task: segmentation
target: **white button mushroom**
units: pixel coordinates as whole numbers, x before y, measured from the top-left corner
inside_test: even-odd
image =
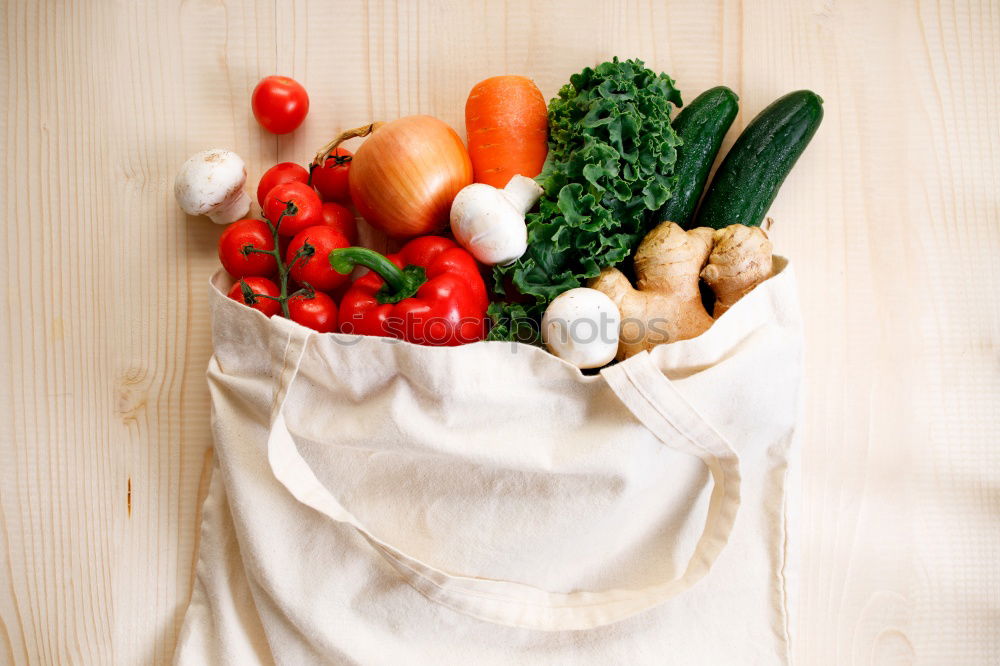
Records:
[[[594,289],[580,287],[568,290],[555,298],[546,309],[541,322],[543,340],[551,353],[581,369],[602,367],[615,358],[618,349],[621,317],[618,307],[607,295]]]
[[[234,152],[222,149],[211,149],[194,154],[183,164],[175,180],[175,195],[181,208],[189,215],[208,215],[216,224],[228,224],[246,216],[250,207],[251,199],[243,190],[247,175],[244,161]]]
[[[459,191],[453,202],[450,215],[451,228],[458,243],[472,254],[478,260],[486,265],[508,264],[519,258],[527,250],[527,231],[525,216],[538,200],[544,190],[532,179],[516,174],[503,190],[481,183],[472,184]]]

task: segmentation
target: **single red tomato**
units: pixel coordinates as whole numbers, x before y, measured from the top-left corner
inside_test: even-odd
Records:
[[[273,235],[265,222],[254,219],[243,219],[229,225],[220,237],[218,251],[220,260],[226,271],[236,278],[251,276],[271,276],[277,272],[277,262],[273,255],[259,253],[252,250],[273,251],[275,246]]]
[[[329,226],[313,226],[302,231],[294,237],[287,251],[286,262],[290,267],[290,273],[293,279],[301,284],[307,284],[316,290],[331,291],[348,281],[350,277],[334,270],[329,264],[328,257],[332,250],[350,246],[348,239],[340,232]],[[306,256],[295,261],[293,260],[301,248],[305,249]]]
[[[275,300],[280,294],[278,287],[274,282],[267,278],[261,277],[246,277],[236,282],[228,293],[229,298],[231,298],[260,311],[269,317],[278,314],[280,307],[279,301]],[[269,295],[271,298],[264,297]]]
[[[297,182],[308,183],[309,175],[308,171],[300,165],[290,162],[284,162],[274,165],[264,173],[259,182],[257,190],[257,201],[263,210],[266,195],[276,186],[283,183],[297,181]]]
[[[309,98],[303,86],[293,79],[281,76],[270,76],[261,80],[254,89],[251,100],[253,113],[258,122],[267,130],[275,134],[284,134],[292,131],[299,127],[308,113],[309,105]]]
[[[342,205],[331,202],[322,203],[323,224],[339,231],[345,236],[352,245],[357,243],[358,232],[354,213],[349,209]]]
[[[304,229],[313,226],[323,224],[322,203],[314,190],[303,182],[293,181],[280,184],[269,191],[265,198],[263,208],[264,216],[274,224],[278,225],[278,233],[285,236],[294,236]],[[295,213],[287,214],[282,218],[282,214],[287,212],[289,202],[294,205]]]
[[[345,204],[350,203],[350,197],[348,181],[350,165],[353,158],[353,153],[345,149],[338,147],[331,156],[327,158],[322,166],[316,166],[311,168],[312,183],[324,201]]]
[[[337,305],[329,295],[315,290],[312,297],[301,294],[292,297],[288,302],[290,318],[297,323],[322,333],[333,332],[337,327]]]

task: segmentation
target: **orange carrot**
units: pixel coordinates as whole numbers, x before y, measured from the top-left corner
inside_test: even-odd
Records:
[[[488,78],[474,86],[468,98],[465,110],[469,154],[472,162],[475,182],[503,188],[512,176],[519,174],[528,177],[538,176],[547,154],[548,121],[546,104],[541,92],[532,80],[524,77],[507,75]]]

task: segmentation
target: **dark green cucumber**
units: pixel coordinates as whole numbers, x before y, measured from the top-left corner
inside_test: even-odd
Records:
[[[750,226],[759,226],[776,196],[781,185],[819,127],[823,116],[822,99],[814,92],[802,90],[787,94],[774,102],[753,119],[736,141],[716,172],[698,212],[695,225],[719,228],[738,223]]]
[[[670,220],[689,230],[700,197],[726,133],[738,113],[738,97],[733,91],[723,85],[705,91],[684,108],[672,123],[673,128],[684,142],[677,150],[677,157],[674,169],[674,189],[670,198],[658,212],[656,222]]]

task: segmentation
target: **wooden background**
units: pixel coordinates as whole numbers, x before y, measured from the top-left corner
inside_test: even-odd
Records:
[[[578,69],[613,56],[637,56],[674,76],[687,99],[720,82],[740,93],[742,110],[731,135],[774,98],[792,89],[813,88],[826,99],[824,124],[772,209],[776,247],[797,262],[808,345],[801,540],[804,560],[796,652],[802,664],[1000,664],[1000,122],[1000,9],[995,2],[784,0],[641,2],[369,2],[184,0],[157,2],[4,0],[0,8],[2,241],[3,302],[0,306],[0,553],[0,663],[132,664],[169,662],[191,583],[199,500],[211,444],[205,370],[210,351],[206,288],[221,227],[182,215],[172,198],[173,173],[190,153],[213,146],[233,148],[248,160],[252,185],[278,159],[305,162],[327,137],[346,127],[418,112],[435,114],[462,131],[463,100],[475,81],[499,73],[530,74],[549,97]],[[249,92],[260,77],[274,73],[292,75],[308,88],[313,106],[303,129],[281,139],[262,132],[250,115]]]

